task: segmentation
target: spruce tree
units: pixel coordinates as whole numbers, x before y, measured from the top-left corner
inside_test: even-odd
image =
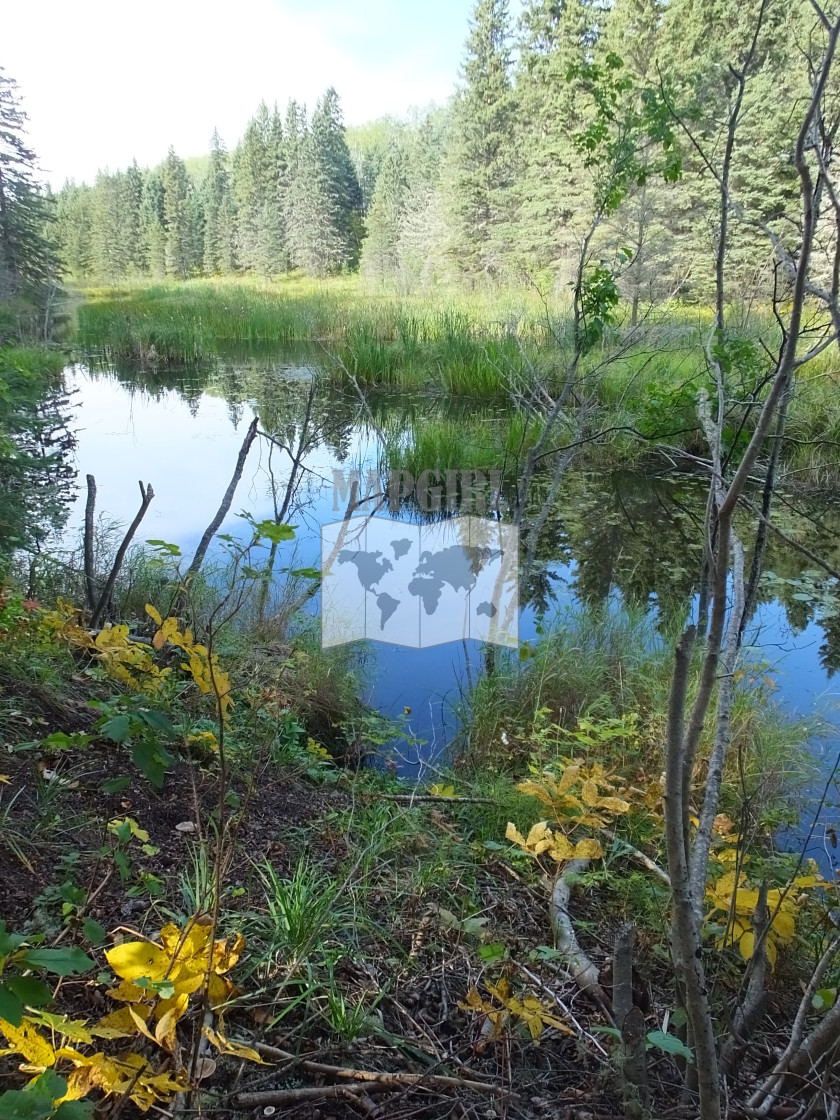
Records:
[[[322,275],[357,265],[362,233],[362,195],[346,142],[337,94],[331,88],[318,103],[309,129],[302,133],[298,127],[290,140],[289,241],[293,262],[306,271]]]
[[[521,19],[521,43],[517,70],[519,171],[516,187],[515,223],[510,240],[518,268],[530,275],[545,269],[567,280],[572,274],[582,231],[587,226],[592,184],[571,136],[583,125],[578,84],[569,80],[570,69],[586,61],[597,40],[603,12],[586,0],[526,0]]]
[[[383,283],[396,279],[400,270],[399,245],[408,186],[406,171],[406,156],[401,144],[394,143],[385,156],[377,179],[366,220],[367,233],[361,257],[361,271],[366,278],[376,283]]]
[[[155,278],[162,278],[166,273],[166,236],[164,202],[164,186],[161,171],[155,170],[147,173],[144,184],[142,215],[143,241],[148,273]]]
[[[12,305],[18,318],[31,314],[34,322],[49,300],[56,282],[57,262],[51,227],[54,219],[53,209],[37,182],[37,158],[26,142],[26,116],[22,108],[17,83],[0,67],[0,300]]]
[[[196,215],[192,203],[192,186],[182,160],[171,146],[162,169],[164,227],[165,231],[165,270],[167,275],[183,279],[189,276],[197,264],[195,223]]]
[[[227,154],[218,131],[214,130],[211,142],[209,166],[202,188],[204,221],[202,258],[204,271],[209,276],[228,274],[234,272],[234,244],[233,211],[227,165]]]
[[[458,271],[471,276],[486,275],[495,279],[502,272],[504,251],[502,231],[506,222],[514,173],[513,160],[514,99],[510,76],[510,20],[507,0],[477,0],[466,48],[466,59],[463,69],[464,86],[456,96],[453,112],[449,207],[453,226],[453,253]]]

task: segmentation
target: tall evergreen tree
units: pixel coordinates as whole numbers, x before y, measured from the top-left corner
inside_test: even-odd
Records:
[[[601,8],[585,0],[526,0],[521,17],[521,40],[517,76],[520,168],[516,188],[515,223],[510,240],[519,266],[529,273],[547,268],[554,274],[571,274],[582,229],[586,226],[591,183],[571,137],[582,125],[578,84],[568,78],[571,69],[587,60],[595,44],[603,16]]]
[[[187,278],[198,264],[197,249],[196,213],[193,206],[192,187],[183,161],[171,146],[162,169],[164,227],[165,231],[165,270],[167,275],[180,278]]]
[[[203,240],[203,269],[208,276],[232,273],[234,269],[234,243],[233,210],[227,164],[227,153],[218,131],[214,130],[211,140],[210,160],[203,186],[204,233]]]
[[[337,94],[331,88],[317,104],[310,127],[302,136],[298,133],[291,140],[294,161],[289,194],[289,242],[294,263],[305,270],[321,275],[357,265],[362,235],[362,195],[347,145]]]
[[[84,280],[93,276],[92,238],[93,224],[93,193],[89,187],[76,185],[73,181],[69,181],[61,188],[56,201],[56,231],[60,258],[64,266],[76,280]]]
[[[513,177],[514,99],[510,76],[510,20],[507,0],[477,0],[466,48],[466,59],[463,69],[464,86],[456,97],[453,110],[450,201],[454,240],[452,248],[458,270],[468,275],[498,277],[502,271],[504,251],[502,231],[506,223]]]
[[[147,173],[144,184],[142,215],[143,241],[148,273],[155,278],[162,278],[166,273],[166,237],[164,199],[164,186],[161,172],[156,170]]]
[[[19,314],[31,309],[37,315],[49,299],[57,277],[57,263],[52,233],[53,211],[37,181],[37,158],[26,142],[26,116],[22,108],[17,83],[0,67],[0,300],[9,303],[17,302]]]

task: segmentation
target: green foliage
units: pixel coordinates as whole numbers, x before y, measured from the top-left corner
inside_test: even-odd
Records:
[[[8,561],[11,550],[18,547],[30,547],[63,522],[72,491],[73,473],[66,459],[75,442],[66,425],[66,399],[59,374],[63,364],[63,355],[42,349],[0,347],[0,565]]]

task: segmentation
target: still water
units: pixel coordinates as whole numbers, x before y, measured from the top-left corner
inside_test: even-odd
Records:
[[[313,368],[298,356],[220,367],[213,374],[173,376],[75,365],[67,370],[67,386],[74,391],[77,470],[97,478],[99,510],[125,525],[139,504],[138,480],[152,483],[156,495],[136,539],[157,539],[178,544],[187,562],[225,493],[248,423],[258,413],[262,428],[277,438],[274,448],[263,438],[254,444],[229,514],[220,531],[243,537],[242,510],[259,520],[274,517],[274,493],[284,493],[292,464],[280,445],[297,449],[306,412]],[[521,593],[520,641],[536,643],[541,620],[558,620],[577,604],[643,603],[655,615],[684,598],[697,569],[695,524],[702,510],[702,487],[673,476],[569,472],[543,536],[538,579]],[[772,540],[764,593],[750,628],[746,657],[773,678],[777,700],[789,714],[820,720],[810,745],[824,777],[830,776],[839,750],[837,669],[840,664],[840,625],[821,584],[798,554]],[[301,479],[286,520],[296,526],[295,541],[282,544],[278,567],[320,567],[320,526],[343,517],[345,503],[334,495],[333,472],[376,466],[381,455],[380,437],[410,439],[406,425],[447,407],[447,402],[393,397],[362,408],[356,396],[318,391],[310,408]],[[424,781],[434,781],[434,763],[457,733],[456,704],[482,664],[482,645],[470,639],[418,650],[373,641],[367,655],[368,703],[390,718],[403,717],[420,746],[404,746],[400,768]],[[811,543],[836,565],[840,556],[840,510],[812,504],[806,508]],[[67,532],[69,540],[79,535],[84,509],[83,487],[72,510]],[[809,850],[825,867],[832,861],[820,828],[810,840]],[[824,823],[837,824],[836,793],[831,789]],[[808,836],[807,810],[789,842]],[[317,613],[317,595],[306,608]],[[811,791],[818,800],[824,781]]]

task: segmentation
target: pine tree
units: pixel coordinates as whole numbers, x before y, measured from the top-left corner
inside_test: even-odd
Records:
[[[227,154],[218,131],[214,130],[211,140],[210,160],[203,186],[204,231],[202,256],[204,272],[208,275],[222,275],[234,272],[234,244],[233,211],[227,165]]]
[[[164,227],[165,231],[165,270],[167,275],[182,278],[188,277],[197,265],[195,215],[192,203],[192,186],[184,164],[171,146],[162,169]]]
[[[16,306],[19,315],[31,310],[34,318],[47,304],[56,283],[57,263],[51,228],[54,217],[53,210],[37,181],[37,158],[25,140],[26,116],[22,108],[17,83],[0,67],[0,300]]]
[[[510,21],[507,0],[478,0],[466,46],[467,54],[463,69],[464,87],[456,96],[453,113],[449,208],[452,216],[454,240],[452,248],[458,270],[470,276],[486,275],[496,279],[502,271],[504,250],[502,230],[506,222],[513,176],[514,97],[510,79]]]

